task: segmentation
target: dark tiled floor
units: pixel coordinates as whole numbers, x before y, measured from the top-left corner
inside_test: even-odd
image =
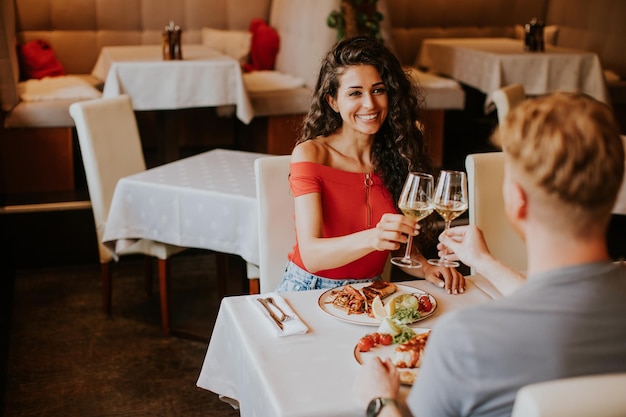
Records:
[[[13,417],[34,416],[237,416],[238,412],[219,400],[215,394],[198,389],[195,385],[219,305],[216,281],[215,256],[209,252],[191,252],[172,258],[171,319],[173,327],[198,335],[200,341],[177,337],[163,337],[160,332],[159,293],[147,296],[143,289],[143,258],[128,258],[113,266],[114,286],[112,315],[107,319],[100,310],[100,269],[98,264],[75,265],[16,271],[13,309],[2,314],[12,313],[8,344],[6,378],[2,378],[6,394],[3,408],[5,415]],[[228,282],[228,294],[239,294],[244,291],[240,264],[234,260]],[[4,335],[9,327],[3,319]],[[3,274],[3,282],[11,281]]]

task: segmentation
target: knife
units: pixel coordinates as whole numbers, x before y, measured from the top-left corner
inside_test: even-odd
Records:
[[[257,300],[268,312],[270,316],[276,324],[281,330],[285,330],[283,324],[271,308],[267,305],[267,301],[266,300],[261,298],[257,298]]]

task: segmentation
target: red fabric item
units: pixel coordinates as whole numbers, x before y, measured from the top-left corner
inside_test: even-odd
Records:
[[[249,72],[256,70],[273,70],[280,45],[280,40],[279,35],[276,30],[271,27],[262,19],[251,19],[249,30],[252,34],[250,57],[249,62],[244,65],[244,71]]]
[[[58,76],[65,75],[65,71],[61,63],[56,57],[52,48],[45,40],[34,40],[18,46],[18,53],[21,69],[22,79],[28,79],[32,78],[39,79],[49,76]]]
[[[322,233],[325,238],[342,236],[364,230],[377,224],[384,213],[397,213],[392,196],[382,183],[382,179],[374,173],[370,174],[369,205],[371,212],[371,225],[368,226],[368,194],[365,183],[366,174],[343,171],[332,167],[310,162],[299,162],[290,164],[290,174],[289,181],[293,198],[312,193],[319,193],[322,201],[323,229]],[[337,268],[315,272],[315,275],[330,279],[361,279],[372,278],[382,273],[386,263],[389,251],[373,251],[357,260]],[[289,259],[301,268],[305,270],[300,253],[298,241],[289,255]]]

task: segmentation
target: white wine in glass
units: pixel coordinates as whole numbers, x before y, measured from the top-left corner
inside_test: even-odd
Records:
[[[445,223],[445,227],[444,234],[450,227],[451,221],[455,219],[468,209],[467,184],[466,173],[458,171],[449,171],[445,170],[440,172],[435,193],[433,197],[433,206],[435,210],[443,219]],[[432,265],[450,267],[459,267],[459,262],[447,260],[445,254],[439,259],[431,259],[427,261]]]
[[[434,181],[432,176],[428,174],[415,172],[410,172],[407,176],[405,183],[398,202],[399,209],[407,216],[419,221],[428,216],[433,210],[432,201],[433,183]],[[420,262],[411,258],[412,244],[412,235],[409,234],[404,257],[392,257],[391,262],[395,265],[410,268],[418,268],[422,266]]]

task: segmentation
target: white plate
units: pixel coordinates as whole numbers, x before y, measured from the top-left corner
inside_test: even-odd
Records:
[[[366,314],[348,314],[343,310],[333,305],[329,300],[331,296],[331,291],[340,290],[344,287],[338,287],[324,292],[318,299],[318,304],[323,311],[338,319],[349,323],[370,326],[380,326],[381,320],[376,318],[370,317]],[[431,311],[426,313],[422,313],[420,318],[413,322],[421,321],[433,314],[437,307],[437,301],[432,295],[425,291],[413,287],[397,284],[397,291],[391,295],[382,300],[385,304],[385,300],[400,294],[405,294],[407,293],[420,295],[428,295],[432,305]],[[371,284],[367,283],[350,284],[355,288],[360,289]]]
[[[357,340],[354,350],[354,357],[359,364],[362,364],[374,357],[378,357],[384,360],[387,358],[393,359],[395,355],[395,349],[398,344],[392,344],[387,346],[381,345],[377,345],[373,347],[367,352],[361,352],[359,349]],[[405,385],[412,385],[418,373],[419,368],[396,368],[399,370],[401,383]],[[420,334],[430,332],[431,329],[427,328],[412,328],[416,334]]]

